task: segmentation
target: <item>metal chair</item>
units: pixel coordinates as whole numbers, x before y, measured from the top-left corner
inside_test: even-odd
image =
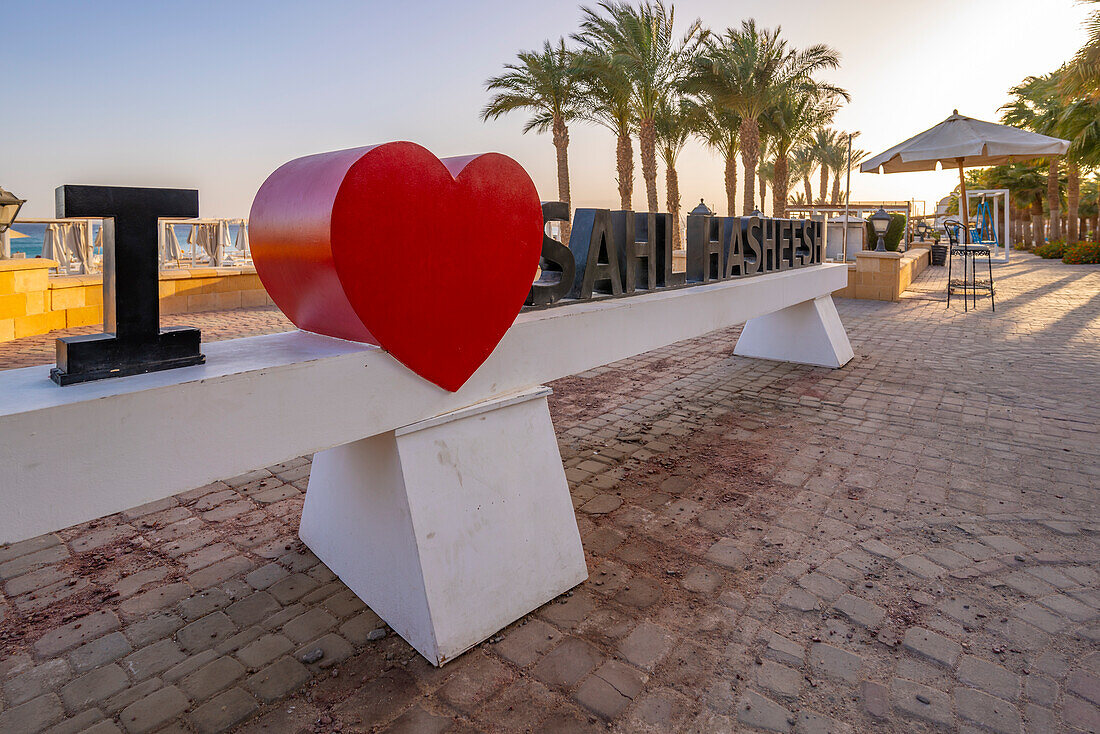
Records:
[[[943,225],[949,240],[947,303],[949,308],[953,287],[961,285],[964,301],[964,311],[968,311],[967,294],[971,294],[971,299],[976,308],[977,291],[988,289],[990,296],[992,309],[995,313],[994,283],[991,264],[991,248],[985,245],[960,243],[958,235],[960,229],[963,225],[958,220],[946,220]],[[976,259],[982,255],[986,258],[989,274],[988,284],[978,282],[976,278]],[[960,254],[963,258],[964,273],[961,281],[953,281],[951,277],[952,271],[952,257]],[[969,281],[967,277],[967,261],[969,257],[970,275]]]

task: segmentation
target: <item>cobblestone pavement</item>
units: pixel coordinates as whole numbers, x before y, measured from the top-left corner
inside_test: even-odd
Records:
[[[1096,493],[1100,467],[1100,270],[1023,257],[997,270],[998,311],[945,309],[942,270],[930,268],[903,302],[838,301],[857,357],[837,372],[734,357],[735,328],[556,382],[552,408],[591,574],[590,579],[443,668],[434,669],[391,632],[294,538],[310,464],[308,456],[0,550],[0,732],[108,732],[483,731],[1047,732],[1100,730],[1100,508]],[[282,329],[285,322],[270,313],[243,317]]]

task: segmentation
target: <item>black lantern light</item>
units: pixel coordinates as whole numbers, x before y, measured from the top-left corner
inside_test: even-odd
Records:
[[[703,199],[701,198],[699,204],[688,214],[695,216],[710,216],[714,213],[705,204]]]
[[[21,207],[26,201],[16,197],[11,193],[0,187],[0,233],[6,231],[13,223]]]
[[[877,237],[877,245],[875,249],[876,252],[886,252],[884,237],[892,220],[890,216],[881,206],[879,210],[869,217],[869,221],[871,222],[874,232]]]

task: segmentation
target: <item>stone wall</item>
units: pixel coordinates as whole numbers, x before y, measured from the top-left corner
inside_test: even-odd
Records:
[[[840,297],[875,300],[898,301],[913,281],[930,264],[930,249],[919,247],[903,253],[897,252],[886,252],[862,251],[856,253],[856,263],[849,266],[848,284],[846,288],[836,291],[833,295]]]
[[[0,260],[0,342],[47,332],[52,330],[99,324],[103,320],[101,276],[49,275],[49,270],[58,266],[54,261],[35,258],[22,260]],[[165,271],[160,274],[160,308],[162,314],[187,313],[273,305],[253,267],[239,268],[200,268]]]

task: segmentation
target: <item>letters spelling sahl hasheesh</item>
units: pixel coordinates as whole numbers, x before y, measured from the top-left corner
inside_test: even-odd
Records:
[[[614,297],[672,287],[682,287],[787,270],[821,263],[824,249],[823,220],[765,218],[756,216],[730,217],[695,215],[687,216],[686,272],[672,272],[673,259],[671,217],[665,213],[646,213],[577,208],[568,247],[544,234],[540,264],[542,273],[532,287],[525,304],[529,306],[545,306],[600,297]],[[544,222],[568,220],[568,207],[562,202],[544,202]]]

